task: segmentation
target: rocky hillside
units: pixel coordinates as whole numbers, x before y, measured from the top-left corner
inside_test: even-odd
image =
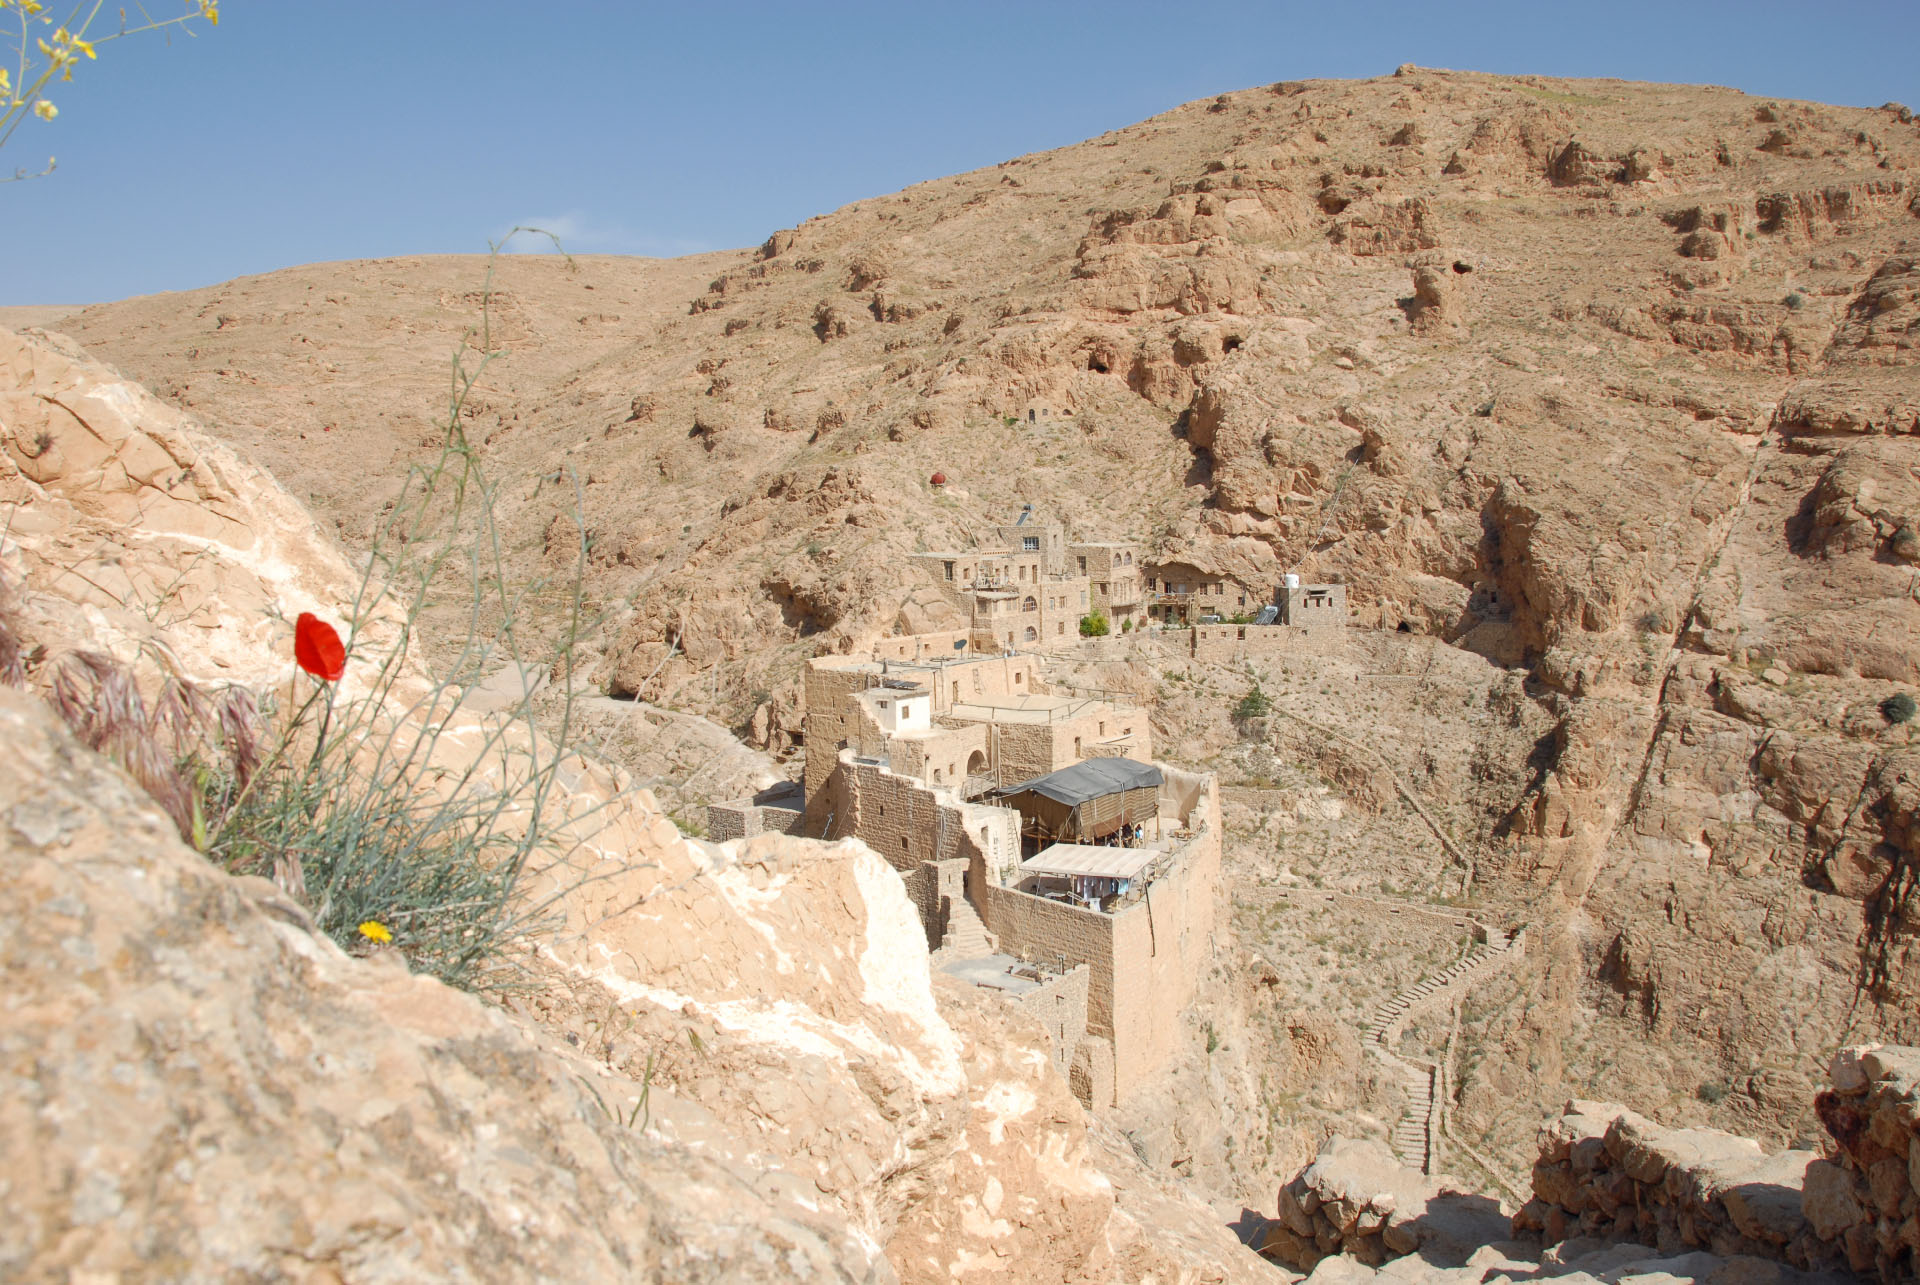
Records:
[[[1490,676],[1453,683],[1512,730],[1541,728],[1522,758],[1467,772],[1478,722],[1458,715],[1459,755],[1425,772],[1364,666],[1324,714],[1432,806],[1466,800],[1477,897],[1535,927],[1527,966],[1470,1018],[1461,1110],[1513,1156],[1543,1101],[1573,1091],[1697,1095],[1699,1111],[1784,1142],[1805,1135],[1814,1071],[1845,1038],[1920,1039],[1910,900],[1920,840],[1908,689],[1915,683],[1920,325],[1920,131],[1909,112],[1761,100],[1723,89],[1486,76],[1408,68],[1372,81],[1290,83],[1220,95],[1078,145],[854,204],[742,251],[671,263],[510,261],[500,271],[491,339],[503,349],[466,413],[501,478],[515,555],[527,569],[564,564],[576,505],[586,520],[593,595],[636,604],[604,666],[611,687],[703,709],[741,728],[805,657],[891,627],[906,595],[899,554],[962,540],[1020,500],[1052,508],[1089,538],[1120,536],[1263,585],[1286,569],[1347,580],[1363,624],[1424,636]],[[90,308],[61,327],[253,450],[353,536],[381,510],[368,462],[406,460],[446,397],[446,358],[477,315],[480,261],[317,265],[195,292]],[[1373,854],[1330,850],[1325,860],[1360,870]]]
[[[340,620],[358,584],[347,558],[295,501],[191,420],[63,343],[0,331],[0,854],[0,964],[8,989],[0,1021],[0,1150],[10,1213],[0,1231],[0,1278],[521,1281],[528,1279],[947,1281],[959,1270],[986,1281],[1254,1281],[1267,1271],[1212,1212],[1088,1121],[1052,1063],[1042,1026],[931,972],[923,930],[896,874],[865,845],[767,837],[722,848],[685,839],[652,794],[618,771],[569,754],[539,805],[550,837],[528,864],[527,899],[546,911],[515,938],[515,984],[482,1000],[407,968],[402,921],[346,951],[315,925],[325,898],[284,867],[232,877],[185,844],[165,811],[166,744],[137,730],[190,724],[237,684],[265,696],[294,682],[290,617],[309,609]],[[490,779],[526,817],[528,735],[484,710],[410,707],[420,675],[396,661],[402,677],[381,696],[402,728],[433,718],[443,734],[406,743],[427,781]],[[386,657],[355,652],[339,689],[357,696]],[[85,675],[103,675],[101,701],[87,702]]]

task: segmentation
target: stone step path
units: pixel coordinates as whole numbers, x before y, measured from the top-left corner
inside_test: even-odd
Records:
[[[960,959],[982,958],[997,952],[997,945],[969,901],[962,896],[951,900],[946,932],[941,943],[940,950]]]
[[[1440,1072],[1437,1063],[1400,1057],[1392,1048],[1413,1008],[1444,1000],[1448,1007],[1504,963],[1520,944],[1518,936],[1488,928],[1488,943],[1464,958],[1394,995],[1374,1011],[1365,1033],[1366,1046],[1397,1072],[1407,1103],[1390,1136],[1393,1149],[1407,1163],[1431,1175],[1435,1165],[1434,1140],[1437,1130],[1435,1095]]]

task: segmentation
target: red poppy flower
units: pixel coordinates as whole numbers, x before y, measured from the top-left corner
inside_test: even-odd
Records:
[[[345,671],[345,649],[335,629],[311,613],[302,612],[296,620],[294,647],[296,661],[300,668],[317,678],[327,682],[339,681]]]

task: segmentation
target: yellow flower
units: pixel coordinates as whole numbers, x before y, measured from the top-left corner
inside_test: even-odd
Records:
[[[365,938],[378,944],[386,944],[392,942],[392,933],[385,925],[376,920],[368,920],[358,925],[358,931]]]
[[[213,25],[217,26],[219,22],[219,12],[216,0],[201,0],[201,13]]]
[[[44,99],[40,99],[34,103],[33,108],[34,114],[43,120],[52,120],[58,115],[58,109],[51,102]]]

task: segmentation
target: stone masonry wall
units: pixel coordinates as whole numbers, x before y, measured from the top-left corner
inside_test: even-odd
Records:
[[[1312,629],[1291,625],[1196,625],[1191,631],[1191,653],[1196,659],[1212,663],[1234,663],[1248,659],[1268,659],[1290,655],[1323,655],[1342,646],[1344,633],[1334,629]]]
[[[914,904],[927,935],[929,950],[937,949],[945,934],[948,919],[942,906],[943,896],[940,866],[935,863],[925,863],[903,875],[903,881],[909,900]]]
[[[964,781],[969,763],[975,753],[986,754],[989,730],[981,724],[964,724],[957,727],[943,727],[932,734],[892,738],[887,745],[889,765],[896,773],[912,776],[932,785],[957,785]]]
[[[1049,963],[1083,964],[1088,967],[1087,1029],[1091,1034],[1113,1036],[1114,954],[1114,916],[1026,894],[1008,887],[988,888],[985,921],[1005,953]]]
[[[1816,1110],[1835,1142],[1826,1152],[1788,1151],[1769,1156],[1753,1141],[1708,1129],[1666,1129],[1619,1106],[1576,1101],[1543,1129],[1534,1175],[1534,1198],[1514,1217],[1515,1234],[1538,1233],[1551,1243],[1578,1235],[1656,1244],[1663,1251],[1699,1248],[1771,1258],[1808,1270],[1848,1270],[1890,1283],[1913,1281],[1920,1242],[1920,1051],[1871,1046],[1840,1051],[1831,1065],[1832,1089],[1816,1097]]]
[[[875,642],[872,653],[873,659],[912,661],[940,659],[948,660],[969,655],[971,629],[966,628],[935,633],[883,637]],[[969,644],[956,647],[954,643]]]
[[[707,805],[708,837],[713,843],[751,837],[768,831],[788,834],[799,833],[803,813],[795,809],[752,804],[751,800],[734,800]]]
[[[901,872],[910,872],[922,863],[949,857],[986,858],[979,842],[960,819],[957,807],[944,804],[938,792],[923,787],[911,778],[895,774],[881,765],[854,762],[843,765],[851,780],[851,812],[847,819],[847,832],[861,839]]]
[[[1068,1074],[1075,1051],[1087,1034],[1087,1013],[1090,971],[1086,965],[1079,965],[1062,974],[1042,973],[1044,980],[1038,988],[1017,997],[1018,1005],[1041,1022],[1051,1037],[1055,1068],[1064,1075]]]
[[[1200,978],[1213,958],[1216,901],[1221,848],[1217,798],[1209,781],[1207,793],[1187,823],[1195,831],[1178,865],[1168,874],[1150,884],[1145,897],[1115,915],[1113,1026],[1116,1098],[1124,1098],[1176,1052],[1185,1016]]]

